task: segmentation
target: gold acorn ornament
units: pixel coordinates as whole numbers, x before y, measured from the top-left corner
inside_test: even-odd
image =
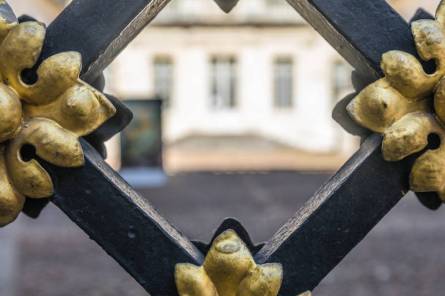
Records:
[[[48,173],[35,159],[25,159],[22,154],[22,148],[31,145],[38,157],[56,166],[69,167],[81,167],[84,163],[84,157],[79,138],[91,133],[115,114],[116,110],[104,95],[91,86],[80,80],[81,64],[81,55],[76,52],[65,52],[54,55],[43,61],[37,71],[38,80],[31,85],[22,80],[22,72],[33,67],[39,58],[45,38],[46,29],[43,24],[36,22],[26,22],[18,24],[15,19],[10,17],[11,12],[5,1],[0,0],[0,201],[0,227],[13,222],[24,207],[25,197],[34,198],[47,198],[54,194],[53,183]]]
[[[396,50],[385,53],[382,58],[381,67],[385,76],[364,89],[352,100],[347,109],[352,118],[359,124],[375,132],[383,134],[382,153],[386,161],[398,161],[423,150],[428,146],[428,135],[435,134],[442,140],[440,146],[436,149],[432,149],[425,152],[415,161],[410,174],[410,189],[416,192],[437,192],[440,198],[445,202],[445,128],[445,1],[441,1],[438,7],[435,20],[419,20],[412,23],[411,27],[417,51],[421,59],[425,61],[434,60],[436,64],[436,69],[434,73],[429,74],[425,72],[419,60],[414,56],[408,53]]]

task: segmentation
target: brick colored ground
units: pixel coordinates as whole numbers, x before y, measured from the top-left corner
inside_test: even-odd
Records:
[[[351,139],[351,151],[324,153],[309,152],[293,148],[268,139],[257,136],[241,135],[243,136],[193,136],[164,147],[164,166],[167,171],[172,172],[215,171],[270,170],[322,171],[335,171],[348,159],[350,155],[358,146],[357,139]]]
[[[167,171],[173,172],[196,171],[218,171],[267,170],[279,170],[320,171],[335,170],[343,164],[349,157],[349,155],[343,154],[328,153],[322,154],[309,153],[292,149],[281,148],[270,151],[257,151],[250,149],[249,151],[235,150],[226,150],[218,151],[212,150],[196,151],[186,151],[179,149],[170,148],[165,150],[164,164]]]

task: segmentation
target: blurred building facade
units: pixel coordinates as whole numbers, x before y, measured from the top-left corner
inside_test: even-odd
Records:
[[[425,9],[427,11],[433,15],[434,15],[436,9],[441,0],[424,0],[420,1],[404,0],[388,0],[388,1],[401,15],[405,17],[405,19],[410,20],[414,15],[415,10],[419,8]]]
[[[11,0],[6,1],[12,6],[17,16],[28,15],[42,22],[47,23],[51,22],[58,14],[67,1],[63,0]]]
[[[159,96],[163,101],[162,123],[163,139],[167,147],[184,139],[210,137],[224,139],[231,137],[253,139],[254,146],[260,138],[297,150],[321,153],[347,154],[358,146],[356,141],[345,133],[331,118],[331,112],[337,101],[352,91],[350,75],[351,69],[342,59],[284,0],[241,0],[230,14],[224,14],[212,0],[174,0],[160,14],[116,60],[107,71],[108,91],[125,100],[148,100]],[[50,22],[68,0],[9,0],[19,14],[28,13],[45,22]],[[432,10],[439,0],[417,1],[394,0],[390,3],[408,19],[412,14],[414,7],[421,5]],[[120,166],[121,146],[117,137],[109,145],[111,162],[116,168]]]
[[[173,1],[138,38],[120,55],[110,68],[108,80],[112,92],[123,98],[142,99],[158,96],[164,100],[163,123],[164,141],[170,143],[189,137],[198,136],[256,135],[294,148],[319,152],[336,152],[351,149],[351,141],[331,119],[331,111],[337,100],[351,91],[349,68],[338,55],[285,1],[273,0],[244,0],[227,16],[212,1],[206,0]]]

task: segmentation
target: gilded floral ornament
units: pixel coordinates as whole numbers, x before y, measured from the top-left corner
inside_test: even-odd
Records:
[[[69,167],[81,167],[84,163],[84,157],[79,137],[89,134],[117,112],[114,107],[103,94],[79,79],[81,68],[81,55],[76,52],[65,52],[54,55],[43,61],[37,71],[38,78],[35,83],[29,84],[22,80],[22,72],[33,67],[40,55],[45,37],[46,30],[43,24],[36,22],[26,22],[18,24],[5,1],[0,0],[0,227],[14,221],[22,209],[26,198],[46,198],[54,193],[53,183],[49,175],[37,160],[24,158],[22,151],[24,147],[34,146],[36,156],[56,166]]]
[[[436,71],[430,74],[425,72],[419,60],[411,54],[401,51],[391,51],[384,54],[382,58],[381,67],[385,76],[367,87],[352,100],[348,107],[348,111],[354,120],[361,125],[375,132],[382,133],[384,137],[382,147],[383,155],[386,161],[398,161],[410,155],[423,150],[428,146],[428,135],[435,134],[440,138],[442,144],[437,149],[425,151],[415,162],[410,175],[410,185],[412,190],[418,192],[436,192],[445,203],[445,128],[445,4],[443,0],[438,7],[435,20],[421,20],[413,22],[411,28],[418,54],[423,61],[435,60],[436,64]]]
[[[177,264],[175,273],[176,285],[180,296],[277,296],[282,282],[283,272],[281,264],[270,264],[258,265],[256,264],[247,247],[244,243],[233,230],[227,230],[217,237],[214,241],[208,253],[202,266],[197,266],[190,264]],[[306,292],[303,296],[310,296],[310,293]]]
[[[266,296],[276,296],[280,288],[282,280],[282,268],[280,264],[273,264],[257,265],[254,261],[248,249],[244,243],[233,230],[227,230],[215,239],[205,259],[203,266],[199,267],[191,264],[178,264],[176,267],[176,282],[178,290],[180,296],[247,296],[251,295]]]

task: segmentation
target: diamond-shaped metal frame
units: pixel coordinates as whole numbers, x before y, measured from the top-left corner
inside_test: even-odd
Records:
[[[360,149],[261,249],[255,256],[257,263],[278,262],[283,264],[284,280],[280,295],[295,295],[307,290],[312,290],[406,193],[410,160],[396,163],[384,162],[380,152],[381,137],[377,135],[371,135],[365,140]],[[139,196],[118,174],[109,167],[91,145],[83,141],[86,160],[85,167],[77,169],[66,169],[44,164],[53,177],[57,193],[51,200],[118,262],[153,296],[177,295],[173,278],[175,264],[189,262],[200,266],[203,260],[203,253],[191,242],[159,215],[147,201]],[[381,77],[379,64],[382,53],[390,50],[397,49],[416,54],[409,26],[384,0],[363,1],[351,0],[287,0],[356,70],[356,75],[371,81]],[[115,57],[157,14],[170,0],[74,0],[48,28],[47,38],[41,60],[60,51],[74,50],[82,53],[84,69],[82,78],[92,84]],[[120,115],[105,126],[98,138],[99,143],[123,128],[130,118],[127,111],[119,101],[115,99],[114,103],[121,111]]]

